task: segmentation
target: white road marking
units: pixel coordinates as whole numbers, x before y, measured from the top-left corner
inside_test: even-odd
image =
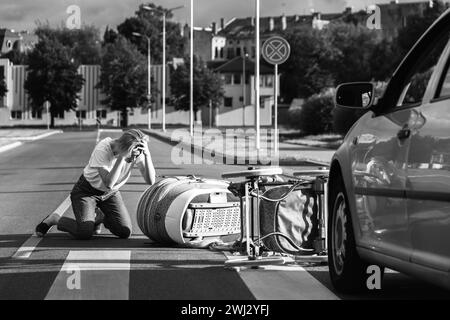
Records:
[[[12,258],[17,259],[24,259],[29,258],[39,243],[39,242],[43,239],[33,235],[25,241],[22,245],[15,253],[12,257]]]
[[[337,300],[339,299],[332,291],[327,288],[319,281],[312,276],[309,272],[299,265],[281,265],[277,266],[263,266],[257,269],[242,268],[238,273],[245,284],[255,297],[256,299],[269,300]],[[228,259],[239,259],[244,257],[239,257],[225,254]]]
[[[88,250],[86,251],[70,251],[61,269],[47,295],[45,300],[96,300],[100,299],[113,300],[127,300],[129,296],[130,265],[131,251],[127,250],[114,250],[106,251]]]
[[[11,150],[20,146],[24,144],[21,142],[13,142],[13,143],[5,145],[1,147],[0,148],[0,153],[3,152]]]

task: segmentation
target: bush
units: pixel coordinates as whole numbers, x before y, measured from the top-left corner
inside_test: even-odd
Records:
[[[320,93],[312,95],[311,97],[307,99],[301,108],[293,108],[289,110],[292,121],[292,126],[297,129],[301,130],[303,134],[307,135],[311,134],[315,135],[316,134],[327,133],[332,132],[333,126],[333,122],[332,111],[334,107],[334,97],[335,89],[328,89]]]
[[[288,109],[287,116],[287,122],[288,126],[294,129],[299,129],[297,124],[298,124],[300,117],[301,110],[301,106],[292,106]]]

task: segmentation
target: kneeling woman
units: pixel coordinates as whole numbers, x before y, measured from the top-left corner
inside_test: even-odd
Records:
[[[43,237],[51,227],[57,225],[58,230],[70,233],[77,239],[90,239],[94,233],[99,235],[101,223],[115,235],[121,238],[128,238],[132,232],[132,225],[130,217],[119,190],[129,179],[134,164],[136,164],[146,182],[151,186],[155,181],[155,172],[145,135],[139,130],[133,129],[125,132],[119,139],[106,138],[98,143],[91,155],[90,159],[78,181],[74,186],[70,196],[75,219],[60,216],[54,213],[45,218],[36,228],[36,235]]]

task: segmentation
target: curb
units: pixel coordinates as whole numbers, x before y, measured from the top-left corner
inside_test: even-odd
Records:
[[[207,153],[211,154],[211,150],[204,147],[200,147],[193,144],[189,144],[179,141],[174,141],[169,137],[165,135],[155,131],[146,129],[141,131],[161,141],[169,144],[173,146],[180,145],[190,149],[195,153]],[[288,159],[280,159],[278,165],[283,166],[291,166],[306,165],[329,166],[329,162],[327,162],[315,159],[305,158],[300,158],[296,159],[290,158]],[[249,163],[249,159],[244,158],[235,156],[233,159],[233,165],[264,165],[258,159],[258,163]],[[214,156],[220,158],[224,159],[223,163],[226,164],[226,160],[232,159],[221,153],[218,153]]]
[[[21,142],[13,142],[13,143],[0,147],[0,153],[13,149],[22,145],[24,144]]]

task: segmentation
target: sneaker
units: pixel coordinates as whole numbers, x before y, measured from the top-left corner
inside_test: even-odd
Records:
[[[37,225],[35,230],[36,236],[40,237],[44,237],[53,226],[51,226],[47,224],[44,222],[49,216],[47,216],[42,222]]]

